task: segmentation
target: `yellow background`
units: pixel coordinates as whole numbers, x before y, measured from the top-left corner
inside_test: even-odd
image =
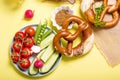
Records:
[[[120,65],[115,66],[114,68],[108,65],[106,61],[99,51],[98,50],[94,44],[93,48],[90,53],[85,56],[76,58],[69,58],[63,57],[61,62],[54,72],[44,77],[35,78],[31,78],[24,75],[23,75],[14,68],[10,61],[9,52],[9,46],[15,33],[24,26],[28,24],[40,23],[39,22],[39,21],[45,19],[43,18],[47,18],[48,21],[49,19],[49,25],[51,25],[50,19],[52,13],[55,8],[60,6],[62,5],[66,5],[70,6],[70,7],[73,11],[74,9],[75,15],[80,16],[79,11],[80,4],[79,0],[77,0],[77,3],[73,5],[69,4],[70,3],[56,2],[48,1],[42,2],[42,0],[25,0],[21,7],[16,10],[11,10],[8,6],[4,4],[4,0],[0,0],[0,80],[120,80]],[[29,21],[24,20],[23,18],[24,12],[26,9],[30,9],[35,10],[33,19]]]

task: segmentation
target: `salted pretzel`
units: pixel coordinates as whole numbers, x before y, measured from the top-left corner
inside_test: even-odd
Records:
[[[99,27],[105,28],[109,28],[113,27],[118,23],[119,19],[119,13],[118,13],[120,2],[119,0],[116,0],[116,4],[114,5],[108,5],[108,0],[88,0],[90,1],[86,0],[82,0],[81,5],[81,11],[86,14],[83,16],[86,16],[86,18],[91,24],[95,25],[96,24],[95,20],[96,16],[97,15],[93,6],[96,2],[98,2],[102,1],[102,5],[104,8],[100,15],[98,22],[97,20],[98,24],[100,24],[100,22],[104,22],[104,25],[103,25]],[[103,21],[103,20],[105,16],[105,14],[111,14],[113,18],[112,19],[111,21]]]
[[[71,16],[69,17],[65,20],[63,24],[62,29],[59,33],[56,34],[53,40],[53,44],[55,48],[58,52],[67,56],[76,56],[80,55],[85,54],[91,49],[94,42],[94,37],[92,31],[92,30],[89,24],[80,18],[76,16]],[[68,27],[71,22],[76,22],[78,24],[78,28],[76,32],[73,34],[72,33],[68,31]],[[82,40],[77,46],[73,48],[73,41],[78,37],[80,37],[80,35],[82,32]],[[62,37],[68,42],[67,44],[67,48],[63,48],[60,44],[60,42],[59,44],[60,40]]]

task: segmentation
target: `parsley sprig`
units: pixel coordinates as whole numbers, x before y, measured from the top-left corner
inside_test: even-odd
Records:
[[[100,27],[105,25],[106,23],[103,21],[99,21],[100,19],[101,14],[105,7],[103,6],[105,5],[101,5],[100,7],[95,8],[96,16],[95,14],[94,22],[96,27]]]

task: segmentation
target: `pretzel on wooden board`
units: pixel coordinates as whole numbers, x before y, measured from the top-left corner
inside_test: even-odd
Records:
[[[76,16],[71,16],[67,18],[66,18],[63,24],[62,28],[60,32],[56,34],[53,40],[53,44],[55,48],[58,52],[67,56],[72,56],[70,57],[74,56],[78,56],[84,54],[85,54],[92,48],[94,41],[94,36],[92,32],[91,26],[86,22],[80,18]],[[68,31],[68,27],[71,22],[76,22],[78,24],[78,28],[76,32],[73,34],[72,33]],[[81,32],[83,37],[82,40],[77,46],[73,48],[73,42],[77,37],[81,37],[80,36]],[[65,48],[61,47],[60,43],[59,42],[62,37],[68,42],[67,47],[68,48]]]
[[[81,8],[80,6],[82,13],[83,11],[83,14],[90,23],[96,26],[96,17],[99,17],[99,20],[97,20],[97,24],[103,23],[105,24],[98,27],[106,28],[110,28],[115,26],[119,21],[119,14],[118,9],[119,11],[120,1],[118,0],[116,0],[116,4],[115,5],[111,5],[109,4],[108,6],[108,0],[89,0],[91,1],[82,0],[81,3]],[[102,4],[100,5],[104,7],[102,7],[103,9],[99,15],[100,16],[97,16],[97,12],[96,14],[94,7],[95,8],[93,5],[96,3]],[[110,21],[103,21],[104,18],[106,14],[111,14],[112,16],[112,20]]]

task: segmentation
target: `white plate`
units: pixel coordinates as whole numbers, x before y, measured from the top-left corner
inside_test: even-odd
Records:
[[[28,76],[33,77],[39,77],[44,76],[48,74],[49,74],[54,71],[60,62],[62,57],[60,53],[59,56],[59,57],[54,65],[49,71],[50,72],[45,73],[41,73],[43,74],[39,73],[35,75],[30,75],[28,71],[29,69],[25,71],[21,70],[18,66],[18,64],[13,63],[12,59],[11,61],[12,63],[15,68],[22,73]],[[32,26],[35,30],[38,25],[36,24],[32,24],[34,25],[28,25],[23,27],[20,31],[23,31],[24,33],[24,31],[27,27]],[[14,39],[13,37],[13,39],[10,46],[10,55],[11,57],[12,51],[12,46]],[[33,55],[30,59],[31,63],[33,61],[34,57]],[[51,29],[47,27],[46,30]],[[56,34],[53,30],[52,33]],[[11,59],[12,58],[10,58],[10,59]]]

